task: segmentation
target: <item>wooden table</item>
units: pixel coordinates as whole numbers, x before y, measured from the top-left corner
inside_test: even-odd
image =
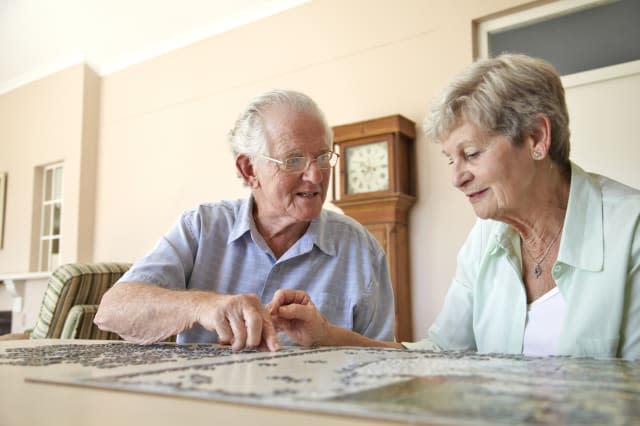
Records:
[[[358,348],[287,348],[279,353],[244,352],[235,354],[218,345],[181,347],[169,344],[141,346],[119,342],[64,340],[0,341],[0,425],[196,425],[231,424],[290,425],[480,424],[640,424],[640,361],[575,359],[422,352]]]

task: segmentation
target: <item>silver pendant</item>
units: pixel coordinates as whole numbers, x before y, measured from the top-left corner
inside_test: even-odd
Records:
[[[537,278],[541,275],[542,271],[539,264],[536,264],[536,265],[533,270],[533,273],[536,278]]]

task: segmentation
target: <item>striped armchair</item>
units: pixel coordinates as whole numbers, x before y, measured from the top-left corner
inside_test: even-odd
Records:
[[[100,339],[119,340],[116,334],[100,330],[92,322],[103,294],[130,268],[131,264],[127,263],[105,263],[85,264],[78,263],[62,265],[54,271],[49,279],[36,325],[30,334],[30,339],[49,338],[76,339]]]

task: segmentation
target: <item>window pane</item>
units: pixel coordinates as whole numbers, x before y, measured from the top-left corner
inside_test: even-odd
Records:
[[[62,167],[56,167],[54,170],[54,174],[53,195],[54,199],[60,199],[62,195]]]
[[[51,234],[52,210],[52,205],[48,204],[43,206],[43,214],[42,221],[43,227],[42,231],[41,236],[47,236]]]
[[[53,173],[52,169],[47,169],[45,170],[44,181],[44,200],[42,201],[48,201],[52,199],[52,191]]]
[[[496,31],[489,34],[489,53],[492,57],[504,52],[521,53],[544,59],[553,64],[561,75],[565,75],[632,61],[640,59],[640,0],[622,0],[582,10],[554,18],[502,31]]]
[[[55,269],[59,264],[59,239],[57,238],[51,240],[51,255],[50,259],[51,261],[49,266],[49,270]]]
[[[48,270],[52,270],[56,268],[60,265],[60,258],[59,254],[52,254],[50,264]]]
[[[43,240],[45,239],[41,240],[40,261],[40,269],[41,271],[45,271],[49,270],[49,240]]]
[[[60,203],[56,203],[53,207],[53,225],[52,234],[55,235],[59,235],[60,233],[61,208],[61,207]]]

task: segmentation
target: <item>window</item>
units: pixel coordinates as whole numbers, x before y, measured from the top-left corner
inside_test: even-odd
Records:
[[[636,0],[597,1],[593,0],[564,0],[558,2],[495,19],[481,22],[479,26],[479,52],[481,57],[496,56],[502,52],[521,53],[542,58],[553,64],[562,76],[609,66],[631,62],[640,59],[640,24],[640,2]]]
[[[476,21],[477,54],[482,59],[506,51],[523,53],[542,58],[552,63],[561,74],[570,118],[571,146],[571,160],[586,170],[605,175],[631,186],[640,188],[640,178],[636,159],[640,154],[640,147],[630,135],[635,134],[640,108],[640,23],[640,0],[560,0],[552,2],[546,2],[534,7],[511,10]],[[616,141],[615,149],[602,150],[602,141]]]
[[[40,222],[40,239],[38,259],[38,269],[41,271],[49,271],[59,266],[60,243],[61,233],[62,187],[62,177],[63,167],[61,163],[45,166],[42,170],[42,200]]]

